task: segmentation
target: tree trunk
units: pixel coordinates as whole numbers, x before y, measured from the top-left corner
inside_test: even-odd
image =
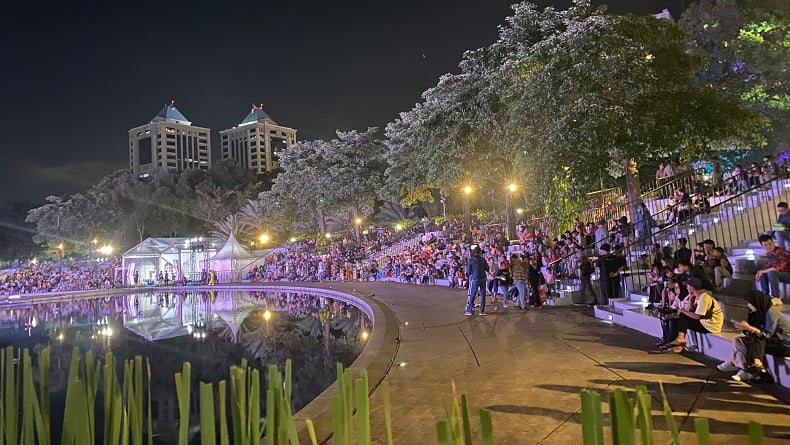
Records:
[[[626,185],[626,200],[629,205],[627,209],[629,220],[632,224],[635,220],[635,215],[636,207],[641,199],[641,185],[639,175],[638,167],[633,158],[625,158],[624,162]]]
[[[326,233],[325,221],[325,217],[322,209],[320,207],[317,211],[318,223],[319,227],[319,231],[321,235],[325,235]]]

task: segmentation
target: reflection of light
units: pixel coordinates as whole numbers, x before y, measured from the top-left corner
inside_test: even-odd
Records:
[[[271,316],[271,312],[267,309],[263,314],[263,318],[267,321],[270,320]]]
[[[290,237],[290,242],[293,243],[294,243],[298,240],[297,239],[296,237],[292,237],[291,239]]]
[[[105,245],[100,248],[99,247],[99,252],[103,255],[107,256],[111,254],[113,250],[113,247],[110,245]]]
[[[398,231],[402,230],[403,228],[404,227],[400,224],[398,224],[395,226],[395,230]]]
[[[691,228],[688,230],[688,234],[690,235],[694,233],[695,231],[695,229]]]
[[[719,222],[719,218],[718,217],[714,217],[713,219],[713,223],[715,224]]]
[[[642,297],[641,300],[643,303],[647,303],[649,299],[647,298],[649,297]]]
[[[408,364],[405,362],[400,362],[398,365],[398,366],[403,367],[404,367]]]
[[[745,254],[749,256],[754,255],[754,251],[751,249],[747,249],[749,250],[746,250]]]
[[[326,233],[325,237],[328,239],[331,239],[332,236],[331,233]]]
[[[743,206],[739,206],[735,209],[738,211],[739,211],[739,212],[744,210],[744,207]]]
[[[63,333],[62,332],[58,334],[57,339],[62,342],[64,339],[65,338]]]
[[[364,341],[368,339],[369,335],[370,334],[366,331],[362,331],[361,336],[362,340]]]

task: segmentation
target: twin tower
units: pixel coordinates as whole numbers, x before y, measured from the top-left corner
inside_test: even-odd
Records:
[[[163,108],[149,123],[129,130],[129,157],[131,170],[138,175],[144,175],[151,170],[160,169],[179,172],[190,169],[200,169],[207,170],[211,165],[211,129],[195,126],[171,103]],[[279,125],[268,116],[261,107],[254,106],[238,126],[220,131],[222,159],[234,159],[249,170],[259,173],[271,171],[279,166],[278,154],[295,143],[297,130]]]

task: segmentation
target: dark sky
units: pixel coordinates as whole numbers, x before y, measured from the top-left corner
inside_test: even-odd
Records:
[[[41,202],[46,195],[67,195],[87,188],[112,170],[128,167],[127,130],[148,122],[171,98],[193,124],[211,128],[214,132],[238,124],[254,103],[263,103],[268,114],[277,122],[297,129],[299,139],[331,138],[335,129],[360,129],[384,125],[419,100],[420,93],[435,84],[441,73],[455,72],[463,51],[487,45],[496,40],[497,28],[511,12],[508,0],[292,1],[218,1],[184,0],[164,2],[40,2],[12,0],[0,15],[0,123],[3,137],[0,141],[0,200]],[[651,14],[668,7],[677,18],[684,0],[608,0],[609,11]],[[541,7],[552,4],[565,9],[567,1],[535,1]],[[212,138],[214,159],[218,159],[218,138]]]

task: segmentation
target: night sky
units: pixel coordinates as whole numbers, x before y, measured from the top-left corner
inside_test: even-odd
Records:
[[[332,138],[336,129],[350,130],[385,125],[417,102],[422,91],[435,85],[441,73],[455,72],[463,51],[488,45],[497,38],[497,28],[511,12],[507,0],[387,1],[241,1],[99,2],[38,2],[12,0],[0,15],[0,83],[2,89],[0,161],[0,200],[41,202],[46,195],[67,195],[83,190],[114,169],[128,167],[128,129],[148,122],[171,98],[192,124],[212,128],[213,159],[219,159],[217,131],[239,124],[253,103],[261,104],[276,122],[298,129],[298,139]],[[612,0],[605,2],[612,12],[650,14],[669,8],[677,18],[686,0]],[[569,1],[535,1],[541,7],[552,4],[565,9]]]

